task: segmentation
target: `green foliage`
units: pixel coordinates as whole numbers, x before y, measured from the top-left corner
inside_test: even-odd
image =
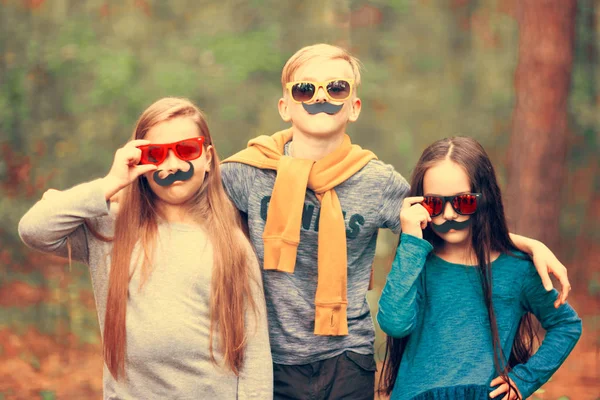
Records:
[[[54,400],[56,399],[56,395],[54,391],[40,391],[39,395],[41,400]]]
[[[588,291],[591,296],[596,296],[600,295],[600,273],[596,272],[592,276],[588,283]]]
[[[505,183],[504,166],[514,100],[514,73],[517,61],[518,26],[513,17],[501,11],[497,0],[470,1],[450,7],[448,1],[374,0],[284,2],[268,1],[227,2],[205,1],[199,7],[182,0],[149,3],[149,13],[137,1],[119,5],[90,0],[81,2],[46,2],[41,9],[27,10],[21,1],[0,2],[0,144],[14,149],[14,163],[0,158],[0,235],[3,246],[10,249],[10,262],[0,265],[0,288],[18,280],[50,292],[56,301],[24,307],[1,308],[0,326],[9,326],[22,333],[31,325],[50,335],[64,322],[83,342],[98,343],[96,311],[83,307],[77,299],[81,291],[91,291],[86,266],[75,265],[68,288],[61,288],[59,281],[27,268],[31,252],[22,245],[15,229],[19,219],[47,188],[61,189],[107,174],[115,150],[129,138],[138,115],[153,101],[163,96],[186,96],[205,110],[221,159],[242,148],[252,136],[271,133],[286,126],[279,118],[276,106],[281,93],[280,74],[285,62],[299,47],[321,41],[347,45],[364,65],[360,94],[363,104],[360,119],[348,128],[354,142],[373,150],[383,161],[393,164],[407,179],[424,146],[445,136],[466,135],[475,137],[486,147]],[[600,152],[600,113],[598,109],[596,82],[600,82],[600,71],[589,57],[589,45],[600,42],[600,35],[584,22],[593,11],[588,0],[579,8],[573,77],[569,108],[573,139],[568,158],[570,172],[588,168]],[[586,230],[600,242],[600,232],[585,219],[589,196],[568,199],[561,220],[565,241]],[[383,234],[378,245],[377,269],[383,271],[397,239]],[[588,283],[589,294],[599,295],[600,285],[597,273]],[[384,335],[378,330],[376,348],[381,355]],[[379,292],[368,294],[374,312]],[[377,284],[380,290],[386,275],[378,272]],[[40,392],[41,398],[54,398],[54,392]],[[564,192],[575,192],[573,178]],[[600,177],[592,181],[600,191]]]
[[[208,44],[207,50],[212,51],[214,55],[215,62],[225,66],[228,81],[230,85],[234,86],[243,85],[245,81],[251,77],[253,73],[259,73],[263,71],[277,71],[285,62],[285,58],[277,50],[273,45],[277,41],[278,35],[278,31],[274,25],[263,30],[247,32],[242,38],[236,34],[225,35],[217,37]]]
[[[34,369],[39,370],[40,368],[40,362],[39,358],[38,358],[32,354],[28,353],[29,354],[21,354],[21,359],[22,359],[31,365]]]

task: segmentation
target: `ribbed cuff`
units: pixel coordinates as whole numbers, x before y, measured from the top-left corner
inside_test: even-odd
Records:
[[[316,304],[315,311],[315,325],[314,334],[316,335],[331,336],[341,336],[348,335],[347,310],[347,304],[338,303],[336,304],[332,304],[322,305]]]
[[[297,244],[291,244],[286,242],[280,238],[264,238],[264,270],[275,270],[289,273],[293,273],[295,269],[296,258],[297,254]]]

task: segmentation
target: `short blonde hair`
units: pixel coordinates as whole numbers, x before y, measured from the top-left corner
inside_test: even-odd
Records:
[[[327,44],[322,43],[304,47],[299,50],[292,56],[288,60],[284,66],[282,71],[281,82],[284,90],[287,83],[293,81],[294,74],[301,66],[310,61],[317,58],[334,59],[342,59],[348,62],[352,68],[356,87],[360,86],[361,78],[360,72],[361,66],[360,61],[346,50],[340,47]]]

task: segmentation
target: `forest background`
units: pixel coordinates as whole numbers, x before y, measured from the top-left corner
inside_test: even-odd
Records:
[[[93,0],[0,0],[0,399],[77,399],[102,398],[102,359],[97,316],[87,267],[28,250],[20,241],[16,229],[19,219],[48,188],[64,189],[107,174],[115,150],[127,140],[140,113],[154,100],[168,95],[192,98],[205,112],[222,158],[244,147],[249,138],[284,128],[275,104],[281,95],[280,74],[285,61],[302,46],[322,42],[345,46],[364,63],[363,84],[358,90],[364,106],[359,120],[347,129],[354,142],[371,150],[409,179],[418,157],[428,144],[445,136],[468,135],[480,140],[494,161],[500,179],[512,231],[544,241],[567,267],[573,288],[569,300],[583,318],[584,333],[573,354],[553,378],[531,398],[585,400],[600,399],[600,107],[598,63],[600,0],[323,0],[319,1],[229,0],[113,1]],[[378,239],[375,289],[367,295],[374,314],[398,238],[385,230]],[[376,356],[383,358],[384,336],[377,327]]]

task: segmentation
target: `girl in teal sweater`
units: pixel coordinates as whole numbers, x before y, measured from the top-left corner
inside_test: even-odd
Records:
[[[493,167],[485,151],[473,138],[457,137],[435,142],[424,151],[413,173],[410,197],[405,198],[401,213],[402,234],[393,265],[380,299],[377,319],[388,340],[380,390],[394,399],[525,399],[545,383],[564,361],[581,335],[581,320],[567,303],[558,307],[556,290],[546,291],[530,259],[518,250],[509,238],[500,192]],[[544,342],[532,356],[534,333],[530,319],[533,313],[546,331]]]

